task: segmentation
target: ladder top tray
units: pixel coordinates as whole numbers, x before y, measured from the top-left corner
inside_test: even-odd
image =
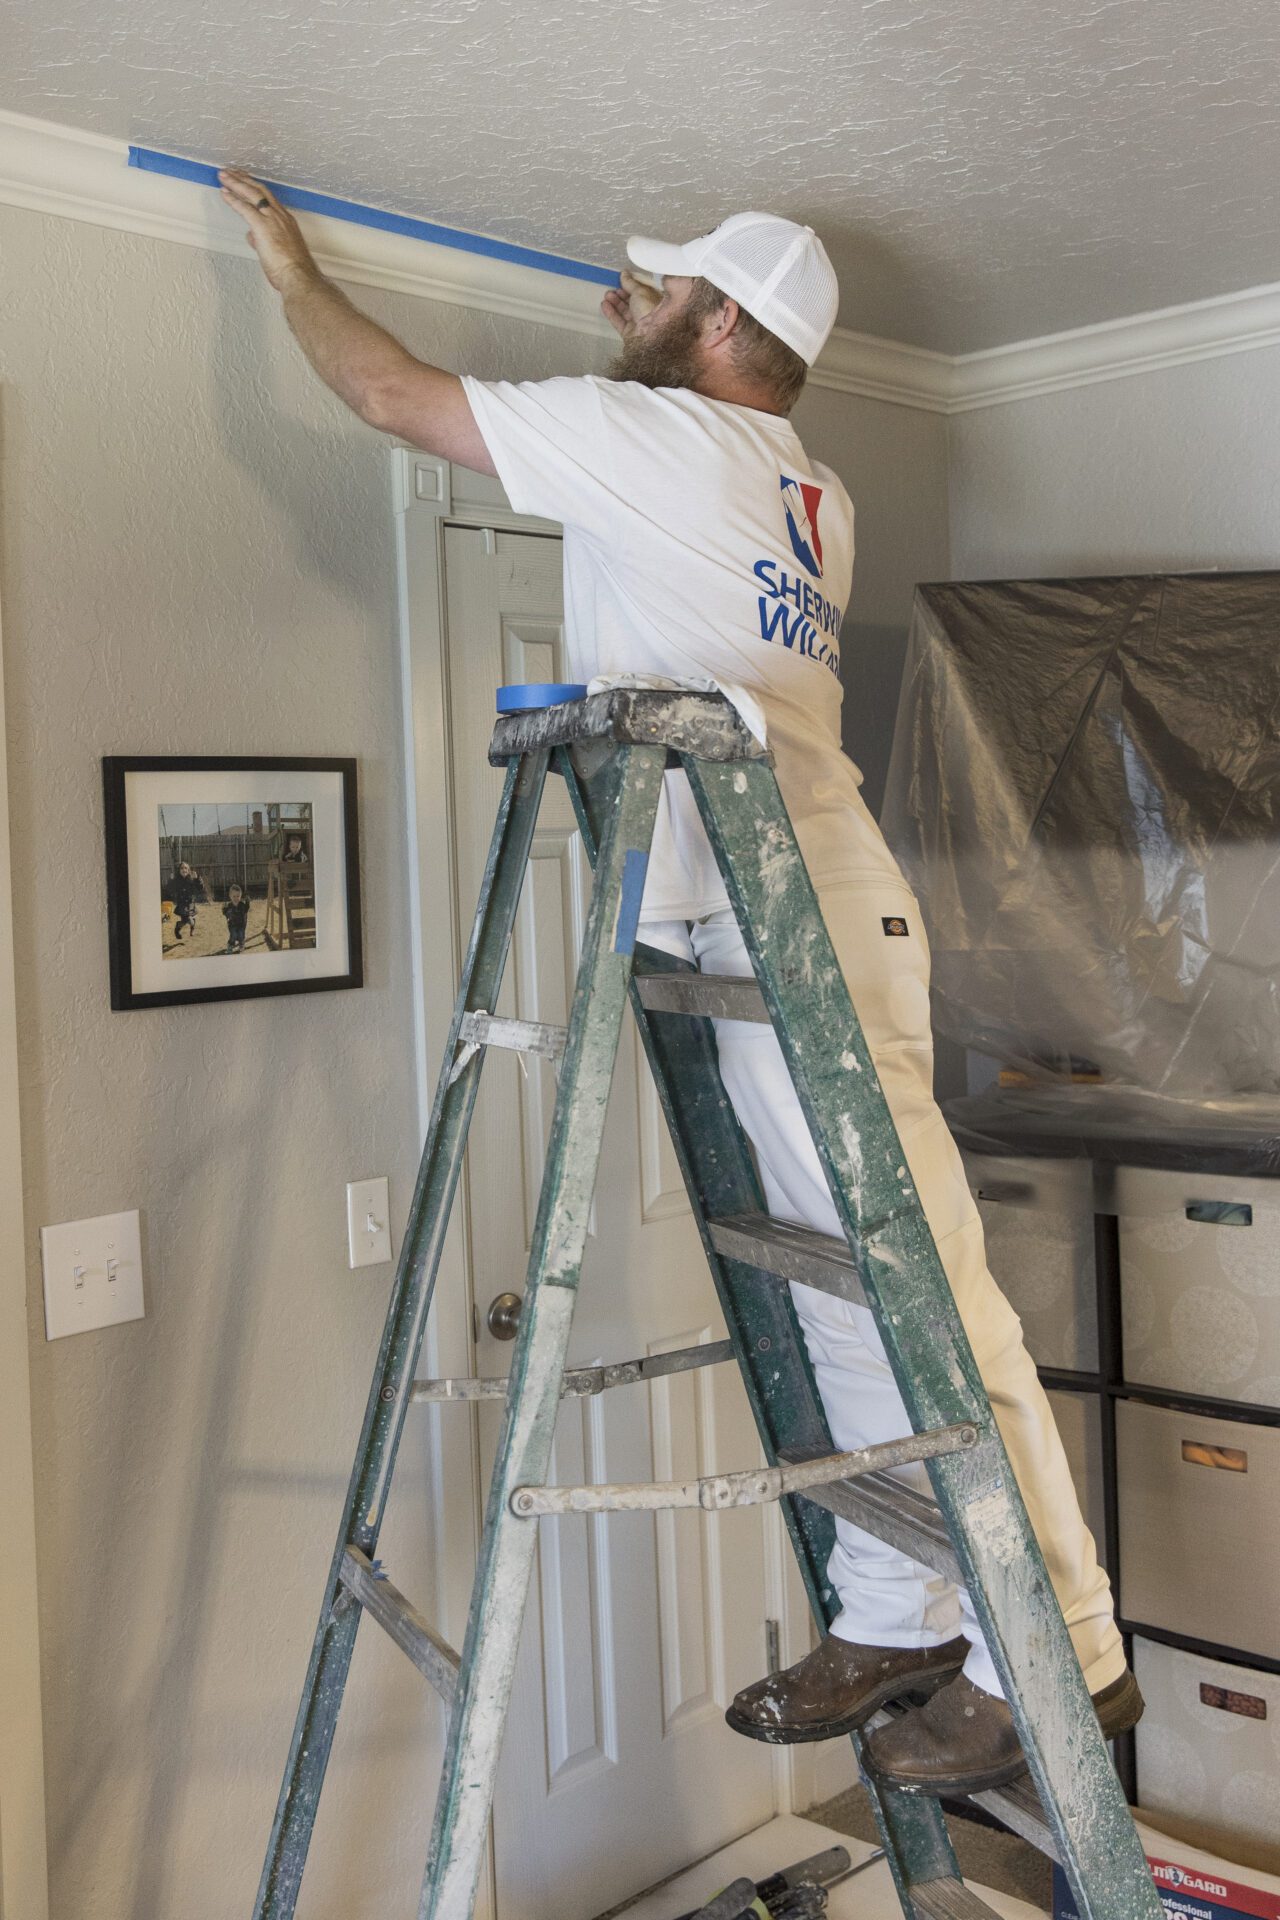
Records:
[[[581,699],[540,709],[501,716],[496,723],[489,750],[490,763],[497,766],[525,753],[596,740],[615,745],[666,745],[671,751],[713,761],[768,761],[768,751],[755,738],[724,695],[682,691],[615,688]]]

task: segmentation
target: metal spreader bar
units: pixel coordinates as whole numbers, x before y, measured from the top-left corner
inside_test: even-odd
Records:
[[[529,1487],[517,1488],[511,1499],[512,1511],[523,1517],[564,1513],[597,1513],[696,1508],[711,1511],[757,1506],[875,1472],[977,1447],[981,1435],[973,1425],[958,1425],[795,1464],[754,1469],[678,1482]]]
[[[561,1383],[561,1397],[590,1397],[616,1387],[722,1364],[735,1358],[733,1344],[728,1340],[673,1350],[641,1358],[592,1367],[566,1370]],[[411,1399],[437,1403],[505,1399],[510,1385],[509,1375],[486,1377],[415,1381]]]
[[[372,1615],[446,1701],[447,1742],[417,1920],[470,1920],[488,1835],[490,1808],[541,1515],[694,1507],[715,1511],[777,1499],[817,1621],[828,1627],[838,1606],[826,1574],[838,1514],[968,1588],[1027,1757],[1030,1778],[974,1799],[1060,1860],[1081,1920],[1163,1920],[1163,1914],[839,964],[765,751],[722,696],[621,689],[499,720],[489,758],[507,771],[409,1219],[254,1910],[254,1920],[292,1920],[360,1619]],[[726,1323],[727,1341],[610,1365],[568,1369],[567,1353],[623,1011],[631,1004]],[[418,1381],[415,1375],[482,1068],[491,1046],[551,1058],[559,1076],[510,1376]],[[382,1574],[375,1553],[409,1404],[501,1398],[504,1408],[464,1644],[456,1654]],[[545,1485],[561,1399],[736,1358],[764,1451],[765,1467],[687,1482],[556,1488]],[[567,1027],[495,1015],[546,775],[563,775],[595,876]],[[770,1218],[750,1151],[718,1073],[716,1021],[768,1021],[776,1035],[817,1153],[840,1230],[835,1238]],[[639,940],[644,879],[664,772],[685,772],[752,963],[753,979],[704,975]],[[914,1431],[896,1442],[843,1454],[834,1447],[787,1283],[813,1286],[870,1310]],[[982,1920],[990,1911],[963,1883],[938,1799],[880,1782],[863,1771],[904,1920]],[[922,1461],[933,1497],[894,1473]]]

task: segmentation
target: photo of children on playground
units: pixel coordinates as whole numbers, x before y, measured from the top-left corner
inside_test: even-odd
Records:
[[[316,948],[317,938],[314,831],[311,801],[270,803],[160,804],[158,814],[161,907],[160,926],[161,953],[165,961]]]

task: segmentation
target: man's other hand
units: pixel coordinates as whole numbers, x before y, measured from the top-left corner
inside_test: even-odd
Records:
[[[250,244],[255,248],[266,277],[277,291],[282,292],[291,274],[299,272],[315,275],[319,273],[295,218],[264,185],[239,169],[223,169],[219,173],[222,197],[245,219]]]
[[[607,292],[601,303],[601,312],[620,335],[625,336],[633,325],[659,304],[661,296],[654,288],[624,268],[620,275],[620,287]]]

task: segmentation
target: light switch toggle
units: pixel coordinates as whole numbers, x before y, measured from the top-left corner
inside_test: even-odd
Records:
[[[145,1317],[139,1215],[134,1211],[41,1228],[41,1241],[47,1338],[51,1340],[70,1334],[89,1331]]]
[[[349,1264],[351,1268],[390,1262],[392,1254],[389,1220],[389,1196],[386,1176],[350,1183],[347,1187],[347,1209]]]

